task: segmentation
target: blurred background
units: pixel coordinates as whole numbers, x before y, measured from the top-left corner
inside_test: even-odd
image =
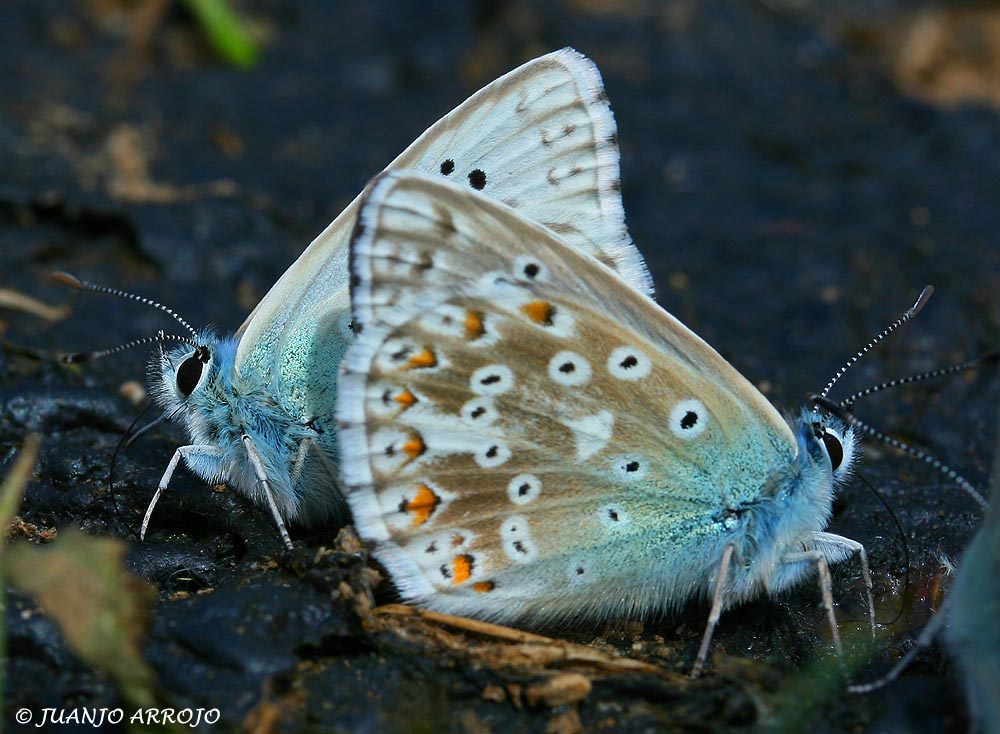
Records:
[[[922,315],[851,371],[841,392],[987,353],[1000,345],[1000,4],[968,3],[758,1],[326,2],[320,0],[35,0],[0,4],[0,469],[32,429],[45,434],[39,464],[11,535],[44,546],[72,524],[95,536],[128,538],[181,434],[165,427],[116,458],[114,486],[107,479],[115,446],[140,409],[145,355],[140,350],[74,369],[57,364],[57,353],[112,346],[171,326],[157,312],[124,301],[68,292],[47,281],[54,269],[143,294],[178,310],[191,324],[233,330],[298,254],[379,170],[428,126],[481,86],[534,56],[571,45],[598,63],[618,123],[626,220],[654,275],[658,301],[716,348],[781,408],[792,412],[931,283],[938,291]],[[303,558],[275,562],[278,546],[268,518],[236,497],[179,472],[154,517],[151,542],[128,544],[126,565],[153,586],[161,601],[138,621],[137,673],[117,673],[72,645],[32,594],[13,592],[8,612],[7,706],[115,705],[131,698],[120,677],[154,675],[156,700],[221,708],[225,729],[528,731],[687,729],[725,731],[807,720],[816,731],[962,731],[957,677],[943,652],[930,650],[885,698],[847,697],[835,684],[789,698],[790,682],[828,648],[815,586],[727,613],[718,638],[717,675],[693,685],[646,676],[596,677],[593,692],[559,709],[522,703],[511,691],[544,680],[552,671],[497,669],[363,625],[338,586],[359,579],[363,560],[334,548],[336,532],[304,537]],[[868,545],[886,637],[863,675],[877,675],[905,650],[947,588],[948,562],[957,560],[980,515],[956,487],[926,466],[869,443],[864,473],[886,496],[902,525],[910,561],[891,518],[859,482],[839,497],[831,529]],[[993,443],[997,380],[986,371],[875,397],[857,406],[859,416],[949,463],[978,486],[986,485]],[[705,615],[699,607],[665,621],[606,630],[561,631],[589,645],[633,653],[670,670],[688,671]],[[846,625],[863,620],[856,564],[845,564],[833,582]],[[376,601],[392,601],[391,588],[382,583]]]

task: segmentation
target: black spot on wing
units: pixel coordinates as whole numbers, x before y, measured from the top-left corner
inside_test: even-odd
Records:
[[[487,181],[486,173],[481,169],[476,168],[468,174],[468,179],[471,186],[477,190],[481,190],[485,188]]]

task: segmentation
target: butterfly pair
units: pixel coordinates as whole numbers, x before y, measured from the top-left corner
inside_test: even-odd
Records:
[[[702,665],[713,625],[724,606],[789,587],[817,569],[832,622],[827,565],[864,550],[854,541],[825,532],[836,484],[848,474],[857,453],[854,431],[837,418],[808,408],[787,422],[749,382],[702,340],[652,301],[650,277],[624,226],[614,121],[597,70],[587,59],[567,48],[531,61],[481,90],[423,134],[309,246],[231,338],[196,332],[153,362],[153,395],[168,416],[182,422],[192,440],[171,458],[153,500],[164,490],[180,460],[208,482],[226,482],[271,512],[288,546],[285,522],[321,523],[336,516],[341,499],[406,600],[437,609],[494,620],[537,622],[649,615],[707,594],[714,604],[696,670]]]

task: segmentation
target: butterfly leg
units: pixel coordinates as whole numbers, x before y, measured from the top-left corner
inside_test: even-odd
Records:
[[[309,451],[315,442],[308,438],[306,438],[299,443],[296,458],[292,466],[290,477],[290,482],[292,486],[296,486]]]
[[[838,656],[843,660],[843,647],[840,636],[839,629],[834,610],[832,590],[832,581],[829,569],[829,563],[825,554],[819,550],[811,550],[786,554],[782,559],[782,563],[793,564],[805,562],[814,563],[817,570],[818,580],[824,608],[831,631],[833,645]]]
[[[306,437],[299,444],[297,455],[292,467],[290,476],[291,484],[295,485],[301,473],[305,460],[309,454],[310,450],[318,457],[334,483],[337,483],[338,472],[336,468],[314,439],[310,437]]]
[[[290,551],[293,547],[287,529],[274,500],[269,480],[259,454],[250,436],[244,434],[242,438],[248,457],[263,491],[265,497],[285,546]]]
[[[863,580],[865,584],[871,633],[873,641],[875,640],[876,630],[875,609],[873,595],[873,585],[866,551],[863,544],[847,537],[825,532],[814,532],[813,537],[818,545],[832,546],[845,551],[845,555],[850,554],[857,554]]]
[[[700,676],[706,660],[710,643],[720,617],[725,596],[724,591],[732,556],[735,551],[735,544],[730,543],[725,546],[719,565],[713,590],[712,604],[709,617],[694,665],[691,672],[691,677],[696,678]]]
[[[181,458],[184,457],[186,461],[190,458],[199,455],[218,459],[222,452],[216,447],[209,445],[189,445],[177,448],[160,479],[156,490],[146,510],[140,529],[140,540],[143,540],[149,524],[153,510],[161,495],[166,489]]]

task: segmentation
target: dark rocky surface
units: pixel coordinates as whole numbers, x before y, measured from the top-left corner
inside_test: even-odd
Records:
[[[234,328],[299,252],[379,169],[425,128],[480,86],[532,56],[570,44],[598,62],[618,121],[629,229],[653,270],[659,300],[790,412],[932,282],[938,291],[923,314],[849,373],[844,390],[962,360],[1000,347],[1000,119],[986,103],[945,110],[901,93],[886,69],[907,4],[841,5],[735,2],[512,3],[333,3],[281,0],[241,3],[266,38],[259,67],[241,72],[215,60],[180,5],[171,5],[146,39],[137,35],[136,17],[111,0],[80,5],[38,0],[0,5],[0,286],[73,308],[69,318],[51,323],[16,310],[0,309],[0,470],[29,429],[44,432],[43,458],[22,506],[22,520],[43,529],[68,525],[130,539],[129,565],[162,592],[145,645],[166,703],[220,708],[220,730],[351,731],[724,731],[780,726],[800,715],[813,731],[961,731],[955,676],[947,658],[932,649],[894,686],[877,696],[784,696],[828,647],[815,585],[727,612],[715,642],[717,674],[693,683],[632,672],[595,676],[593,689],[579,704],[528,706],[514,692],[545,679],[542,668],[487,665],[470,650],[394,623],[373,624],[342,591],[363,589],[363,554],[334,551],[336,532],[291,528],[298,549],[285,556],[268,517],[229,491],[215,491],[181,471],[158,507],[147,543],[133,537],[153,488],[181,435],[161,428],[117,456],[113,492],[106,481],[114,448],[138,411],[118,395],[119,384],[142,377],[144,356],[135,352],[70,370],[50,359],[55,352],[113,345],[167,327],[160,314],[120,300],[67,293],[46,280],[55,268],[145,294],[176,309],[194,324]],[[883,671],[904,651],[947,584],[938,556],[957,559],[980,514],[960,491],[926,466],[869,443],[863,474],[886,495],[906,533],[910,576],[892,520],[858,481],[838,497],[830,530],[865,542],[876,581],[880,620],[903,611],[866,676]],[[996,413],[996,376],[985,372],[870,398],[857,414],[951,464],[978,486],[986,485]],[[120,705],[114,686],[79,663],[31,600],[14,594],[8,610],[7,706]],[[573,641],[620,651],[677,672],[690,669],[706,611],[694,606],[669,620],[608,630],[556,629]],[[863,620],[857,566],[834,569],[840,617]],[[394,601],[389,583],[375,587],[376,602]]]

